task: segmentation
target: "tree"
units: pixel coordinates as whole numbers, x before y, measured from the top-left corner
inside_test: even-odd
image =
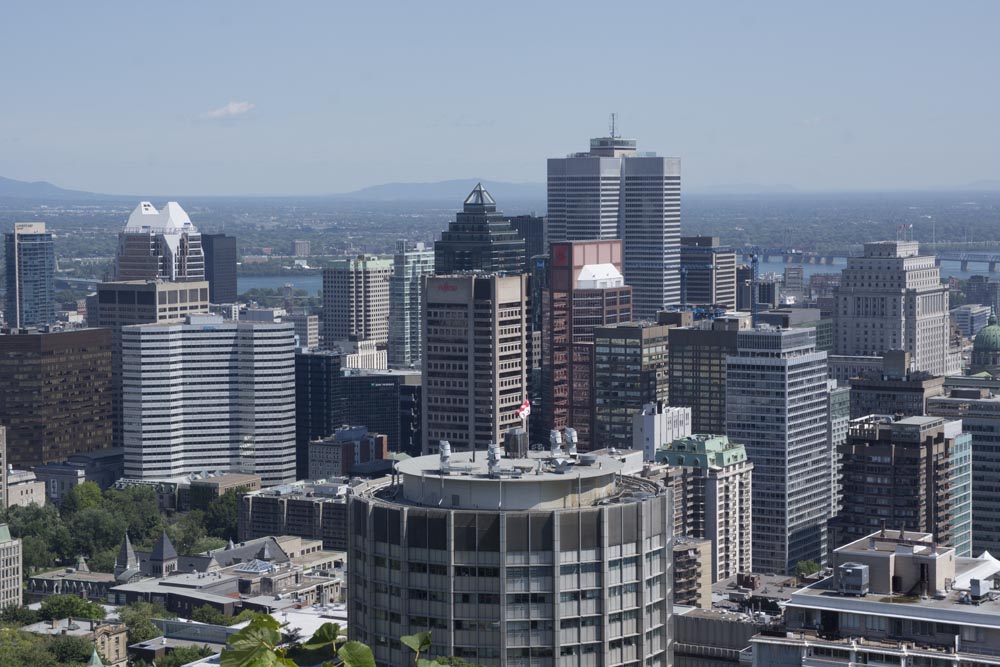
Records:
[[[195,609],[191,615],[191,620],[202,623],[218,625],[229,625],[229,618],[224,613],[209,605],[205,604]]]
[[[235,490],[231,489],[221,496],[211,501],[205,511],[205,526],[209,535],[227,540],[231,539],[235,541],[238,539],[238,521],[239,497]]]
[[[94,644],[83,637],[68,635],[60,635],[51,638],[46,649],[61,663],[75,664],[86,663],[92,655]]]
[[[796,564],[795,571],[796,576],[801,577],[808,576],[820,571],[821,566],[812,560],[808,560],[804,561],[800,561]]]
[[[76,553],[90,555],[114,548],[120,544],[127,528],[126,521],[103,506],[90,506],[79,511],[73,515],[69,526],[74,542]]]
[[[194,510],[180,516],[175,522],[167,526],[167,533],[178,552],[183,555],[192,555],[192,547],[207,536],[204,524],[204,511]]]
[[[161,636],[163,632],[152,622],[152,618],[177,618],[174,614],[166,610],[162,605],[139,601],[118,608],[118,615],[121,622],[126,624],[128,631],[128,644],[131,645]]]
[[[104,499],[100,488],[98,484],[91,481],[87,481],[70,489],[63,497],[60,506],[60,512],[63,517],[71,517],[78,512],[89,507],[99,507],[103,505]]]
[[[165,657],[160,659],[156,663],[157,667],[180,667],[194,661],[214,654],[216,651],[205,646],[197,647],[192,645],[187,647],[178,647],[167,653]]]
[[[0,614],[0,625],[11,627],[18,627],[35,623],[39,621],[40,617],[38,612],[12,603],[4,607]]]
[[[106,612],[100,604],[72,595],[56,595],[47,597],[42,602],[40,608],[40,617],[44,620],[50,620],[63,619],[71,617],[100,620],[104,619]]]

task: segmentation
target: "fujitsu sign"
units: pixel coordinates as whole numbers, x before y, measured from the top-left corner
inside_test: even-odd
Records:
[[[449,283],[440,283],[436,285],[436,290],[444,292],[453,292],[458,290],[458,287],[456,285]]]

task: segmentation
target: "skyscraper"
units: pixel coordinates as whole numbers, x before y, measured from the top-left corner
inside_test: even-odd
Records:
[[[594,332],[596,327],[630,321],[632,317],[632,288],[626,285],[620,271],[622,259],[621,241],[616,240],[558,242],[550,245],[551,255],[547,285],[542,291],[542,425],[545,430],[572,427],[577,431],[580,450],[585,451],[594,448]]]
[[[647,322],[629,322],[594,328],[594,392],[595,406],[594,439],[595,448],[610,447],[629,450],[633,443],[633,416],[642,411],[644,405],[659,402],[666,404],[668,399],[668,333],[671,327]]]
[[[531,273],[531,258],[545,254],[547,249],[546,236],[546,217],[525,214],[527,215],[508,216],[505,218],[525,243],[525,260],[523,273]]]
[[[809,329],[786,330],[759,328],[738,332],[737,352],[726,359],[726,398],[727,434],[731,440],[745,444],[749,460],[754,464],[753,483],[753,571],[791,574],[799,561],[825,562],[827,551],[827,524],[832,506],[831,455],[829,444],[829,386],[826,353],[815,351],[815,332]]]
[[[423,452],[436,452],[440,441],[449,441],[453,451],[485,450],[490,443],[499,443],[508,429],[522,425],[517,411],[527,396],[527,350],[528,320],[526,275],[468,274],[427,277],[423,297]]]
[[[177,202],[168,202],[159,212],[150,202],[141,202],[130,216],[124,229],[119,235],[119,246],[116,261],[116,281],[144,280],[197,281],[205,280],[205,267],[201,236],[187,214]]]
[[[7,524],[0,524],[0,608],[20,607],[22,603],[23,582],[22,577],[22,550],[21,541],[12,537]]]
[[[396,244],[396,253],[393,259],[393,271],[390,283],[388,362],[391,367],[404,368],[419,364],[421,351],[421,298],[424,276],[434,272],[434,251],[425,248],[423,243],[417,243],[401,240]]]
[[[896,240],[864,244],[864,256],[849,258],[836,294],[835,327],[835,349],[838,355],[881,355],[890,350],[903,350],[911,354],[912,370],[941,375],[957,374],[960,369],[960,356],[950,350],[949,290],[940,280],[940,270],[933,256],[920,256],[918,242]]]
[[[294,327],[290,324],[229,322],[215,315],[189,315],[185,321],[129,326],[122,328],[123,358],[125,476],[140,479],[171,477],[196,472],[224,470],[259,474],[266,486],[294,481],[296,462],[296,427]]]
[[[47,333],[31,332],[0,335],[0,422],[7,427],[7,463],[18,469],[61,461],[74,454],[91,452],[112,447],[111,403],[111,332],[106,329],[79,329],[70,331]]]
[[[122,447],[122,358],[121,335],[123,326],[181,319],[189,314],[209,312],[209,284],[203,280],[179,283],[153,280],[137,280],[124,282],[106,282],[98,285],[96,303],[88,314],[89,325],[111,329],[112,409],[113,442],[115,447]]]
[[[11,328],[35,327],[55,322],[54,283],[55,259],[52,233],[46,232],[45,223],[15,223],[14,232],[6,234],[6,322]]]
[[[389,285],[393,270],[393,259],[372,255],[360,255],[354,258],[339,260],[323,271],[323,331],[324,345],[328,347],[340,340],[348,340],[353,336],[361,340],[371,340],[383,350],[387,345],[389,325]]]
[[[205,279],[210,283],[210,299],[212,304],[229,304],[238,302],[237,271],[237,248],[236,237],[219,234],[203,234],[201,238],[205,264]]]
[[[524,271],[525,261],[525,242],[497,209],[496,203],[480,182],[465,200],[462,211],[456,214],[456,218],[442,234],[442,238],[434,246],[434,269],[436,274],[450,274],[464,271],[507,272],[520,273]]]
[[[726,360],[728,356],[736,353],[738,331],[750,327],[750,317],[733,316],[711,320],[702,320],[694,326],[671,329],[669,333],[669,364],[668,377],[670,406],[690,407],[692,414],[692,430],[696,433],[722,434],[726,432]]]
[[[731,249],[719,247],[719,237],[701,236],[689,236],[680,238],[681,283],[681,304],[686,305],[721,305],[731,310],[736,308],[736,254]]]
[[[936,542],[953,547],[957,556],[972,556],[972,434],[962,432],[962,421],[928,416],[908,417],[894,423],[890,418],[869,416],[852,421],[847,442],[841,446],[842,462],[843,507],[835,521],[837,547],[849,544],[886,526],[901,530],[932,533]]]
[[[299,349],[295,354],[296,450],[296,479],[305,479],[308,475],[308,454],[309,444],[312,440],[329,436],[345,422],[341,380],[341,353],[324,350],[308,351]]]
[[[680,295],[680,159],[636,153],[636,141],[615,136],[613,131],[612,136],[592,139],[590,151],[548,160],[548,201],[547,230],[549,242],[620,238],[623,245],[623,269],[625,280],[634,289],[634,311],[637,318],[651,318],[665,306],[679,304]]]

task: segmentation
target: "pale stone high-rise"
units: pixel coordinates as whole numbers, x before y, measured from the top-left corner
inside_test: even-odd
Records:
[[[354,258],[339,260],[323,271],[323,336],[325,345],[329,346],[332,342],[352,338],[373,340],[377,346],[384,349],[387,345],[389,329],[390,281],[393,272],[393,259],[371,255],[360,255]]]
[[[851,257],[842,273],[841,286],[836,290],[835,331],[835,350],[837,355],[856,355],[879,356],[890,350],[903,350],[911,354],[911,370],[928,372],[937,375],[956,374],[960,369],[960,357],[950,349],[949,291],[941,282],[940,271],[933,256],[919,255],[919,244],[914,241],[897,240],[865,243],[863,257]]]
[[[205,262],[201,241],[201,235],[191,221],[188,215],[177,202],[169,202],[159,211],[149,202],[141,202],[130,216],[126,226],[119,236],[119,246],[115,267],[116,281],[123,281],[164,279],[174,281],[205,280]]]
[[[20,607],[22,603],[22,548],[20,539],[13,539],[7,524],[0,524],[0,609],[5,609],[9,606]]]

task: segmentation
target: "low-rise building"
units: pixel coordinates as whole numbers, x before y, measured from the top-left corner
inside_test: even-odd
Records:
[[[68,636],[79,637],[93,643],[105,667],[124,667],[128,664],[127,639],[127,628],[124,623],[78,618],[65,618],[40,622],[22,627],[23,631],[46,636]]]
[[[60,503],[64,495],[71,489],[87,481],[95,482],[103,490],[109,488],[124,475],[124,449],[120,447],[72,455],[64,461],[35,466],[33,470],[37,478],[44,483],[48,500],[56,504]]]
[[[327,480],[323,482],[300,481],[247,494],[241,497],[238,523],[240,540],[249,540],[268,535],[294,535],[313,540],[321,540],[325,550],[346,551],[348,540],[347,532],[348,520],[347,507],[348,483],[342,480]]]
[[[386,459],[388,455],[387,439],[385,435],[369,432],[365,426],[344,426],[328,437],[312,441],[309,446],[309,458],[308,475],[310,479],[316,480],[345,477],[352,474],[352,469],[358,465]]]
[[[0,610],[10,605],[21,606],[22,600],[22,552],[21,541],[12,537],[7,524],[0,524]]]
[[[1000,605],[991,583],[1000,573],[1000,561],[986,554],[976,558],[959,557],[953,548],[938,545],[928,533],[893,530],[876,532],[833,551],[834,575],[794,592],[785,608],[785,624],[781,631],[766,631],[754,637],[752,662],[755,667],[827,667],[863,665],[896,665],[902,667],[987,667],[1000,665]]]
[[[46,502],[46,491],[44,482],[36,478],[35,472],[27,470],[17,470],[10,468],[6,471],[6,507],[20,506],[26,507],[32,504],[43,506]]]

